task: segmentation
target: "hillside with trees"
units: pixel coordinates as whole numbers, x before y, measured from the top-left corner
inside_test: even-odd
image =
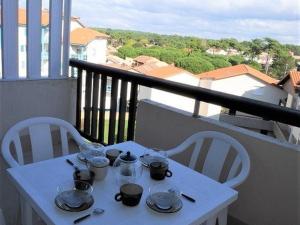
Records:
[[[136,31],[119,30],[95,28],[99,31],[110,35],[110,45],[118,49],[117,56],[124,58],[129,57],[133,58],[142,55],[152,56],[170,64],[173,64],[196,74],[228,66],[242,64],[247,64],[275,78],[280,79],[286,74],[284,73],[296,67],[296,62],[289,52],[292,51],[296,55],[300,55],[300,46],[294,45],[284,45],[275,40],[270,38],[256,39],[249,41],[244,41],[240,42],[233,38],[227,39],[214,40],[183,36],[173,35],[161,35],[153,33],[149,33]],[[238,53],[234,55],[220,55],[207,53],[207,49],[221,49],[227,51],[233,50]],[[268,54],[265,65],[262,65],[257,62],[257,58],[262,53]]]

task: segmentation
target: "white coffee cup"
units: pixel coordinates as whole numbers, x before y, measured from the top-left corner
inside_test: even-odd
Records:
[[[89,159],[88,163],[88,167],[90,171],[94,172],[95,176],[95,180],[102,180],[106,177],[108,170],[109,163],[109,159],[105,157],[100,156],[98,157],[94,157],[90,159]]]

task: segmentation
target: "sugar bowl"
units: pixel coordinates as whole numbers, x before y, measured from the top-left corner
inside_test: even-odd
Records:
[[[95,180],[102,180],[106,177],[108,170],[109,163],[109,159],[105,157],[101,156],[97,157],[94,157],[88,160],[88,167],[90,171],[94,172],[95,176]]]

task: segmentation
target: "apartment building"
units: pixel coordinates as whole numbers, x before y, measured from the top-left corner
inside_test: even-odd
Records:
[[[106,63],[106,59],[107,43],[108,36],[104,34],[89,28],[86,28],[80,21],[78,17],[72,17],[70,27],[71,32],[70,35],[70,57],[88,61],[96,63]],[[27,32],[27,20],[26,9],[20,8],[18,11],[18,38],[19,60],[18,59],[19,67],[19,73],[21,78],[26,78],[27,73],[26,69],[27,59],[27,38],[26,40]],[[48,73],[49,45],[49,11],[45,9],[41,11],[41,72],[43,77],[47,77]],[[0,77],[2,77],[2,67],[0,67]],[[1,34],[1,28],[0,30],[0,36]],[[1,42],[0,47],[1,49]]]

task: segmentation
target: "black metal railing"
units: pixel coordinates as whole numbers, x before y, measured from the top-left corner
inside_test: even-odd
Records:
[[[257,116],[267,120],[273,120],[295,126],[300,127],[300,113],[299,111],[276,105],[243,97],[233,95],[202,88],[165,80],[136,73],[96,64],[74,59],[70,59],[70,65],[78,76],[77,89],[77,100],[76,127],[81,133],[85,137],[93,141],[97,141],[106,144],[112,144],[116,142],[121,142],[125,140],[134,140],[135,120],[139,86],[143,86],[156,89],[191,98],[195,100],[194,116],[197,116],[199,111],[199,101],[215,104],[229,109],[231,113],[238,111]],[[106,110],[107,83],[109,78],[111,81],[110,107]],[[128,105],[127,98],[128,87],[130,90],[130,96]],[[84,80],[85,82],[85,93],[82,92]],[[81,103],[84,96],[85,104]],[[83,81],[83,72],[85,72],[85,78]],[[108,130],[105,128],[108,120]],[[105,141],[105,134],[107,134],[107,141]],[[82,108],[85,113],[82,115]],[[105,118],[109,115],[109,119]],[[83,119],[83,127],[82,124],[82,117]]]

